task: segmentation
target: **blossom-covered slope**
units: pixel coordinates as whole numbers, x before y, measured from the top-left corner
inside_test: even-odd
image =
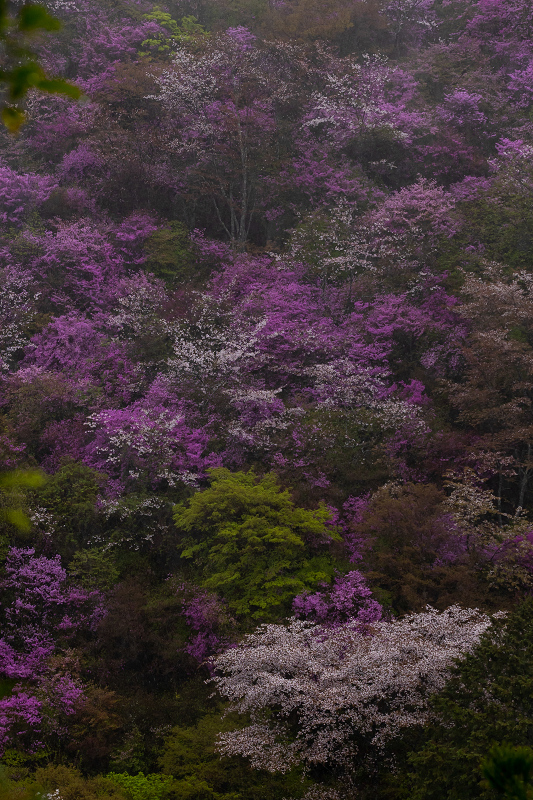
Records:
[[[63,26],[35,42],[44,67],[81,87],[82,100],[30,93],[20,135],[0,134],[0,467],[12,476],[0,483],[2,508],[24,510],[28,524],[17,527],[1,516],[0,744],[8,793],[46,792],[51,797],[180,800],[342,800],[423,796],[423,757],[416,754],[440,724],[431,695],[444,688],[458,656],[476,660],[478,641],[504,642],[505,620],[533,589],[533,236],[533,16],[524,0],[390,0],[172,0],[158,7],[142,0],[51,0],[46,4]],[[488,741],[531,744],[533,720],[528,710],[519,739],[505,726],[500,698]],[[487,799],[474,747],[470,793]],[[43,485],[25,488],[17,473],[41,470]]]

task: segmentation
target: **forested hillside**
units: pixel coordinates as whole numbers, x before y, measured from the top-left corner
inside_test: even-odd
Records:
[[[78,86],[82,98],[30,91],[22,105],[26,120],[18,133],[0,130],[0,799],[15,800],[489,800],[504,796],[482,763],[496,746],[533,747],[533,203],[533,9],[527,0],[167,0],[47,0],[62,28],[33,35],[32,45],[46,74]],[[533,751],[509,751],[527,763]]]

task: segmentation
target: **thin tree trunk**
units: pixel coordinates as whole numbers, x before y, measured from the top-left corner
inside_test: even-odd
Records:
[[[530,471],[530,466],[529,468],[531,453],[531,446],[528,442],[527,449],[527,457],[526,464],[521,472],[520,488],[519,495],[519,502],[518,504],[520,509],[524,508],[525,495],[527,487],[529,481]]]

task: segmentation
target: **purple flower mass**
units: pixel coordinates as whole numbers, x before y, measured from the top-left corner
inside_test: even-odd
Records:
[[[97,592],[89,592],[67,584],[66,573],[61,565],[59,556],[48,558],[44,556],[36,557],[34,548],[10,548],[5,566],[5,578],[2,582],[3,609],[2,614],[2,637],[0,641],[0,672],[15,682],[11,694],[0,699],[0,746],[4,748],[9,743],[15,727],[19,736],[28,736],[26,729],[30,729],[33,737],[40,734],[42,725],[59,730],[61,716],[74,713],[77,703],[83,699],[83,690],[77,681],[68,674],[50,671],[48,666],[51,656],[69,643],[80,629],[94,627],[102,613]]]

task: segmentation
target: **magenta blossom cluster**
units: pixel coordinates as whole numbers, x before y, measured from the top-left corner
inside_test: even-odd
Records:
[[[296,617],[329,626],[335,626],[350,621],[356,621],[361,624],[362,628],[380,620],[382,616],[383,610],[380,604],[372,598],[372,593],[361,571],[355,570],[343,575],[337,576],[331,586],[326,586],[320,591],[297,596],[293,602],[293,610]]]
[[[60,734],[64,726],[64,717],[73,714],[84,695],[83,688],[78,679],[69,673],[68,667],[54,668],[51,664],[51,656],[58,656],[70,646],[79,632],[94,627],[103,614],[100,593],[86,591],[70,585],[59,557],[36,556],[33,548],[10,548],[5,568],[5,577],[2,582],[3,603],[2,636],[0,640],[0,675],[12,683],[12,690],[0,700],[0,748],[5,749],[11,742],[24,741],[31,750],[45,745],[40,737]]]

